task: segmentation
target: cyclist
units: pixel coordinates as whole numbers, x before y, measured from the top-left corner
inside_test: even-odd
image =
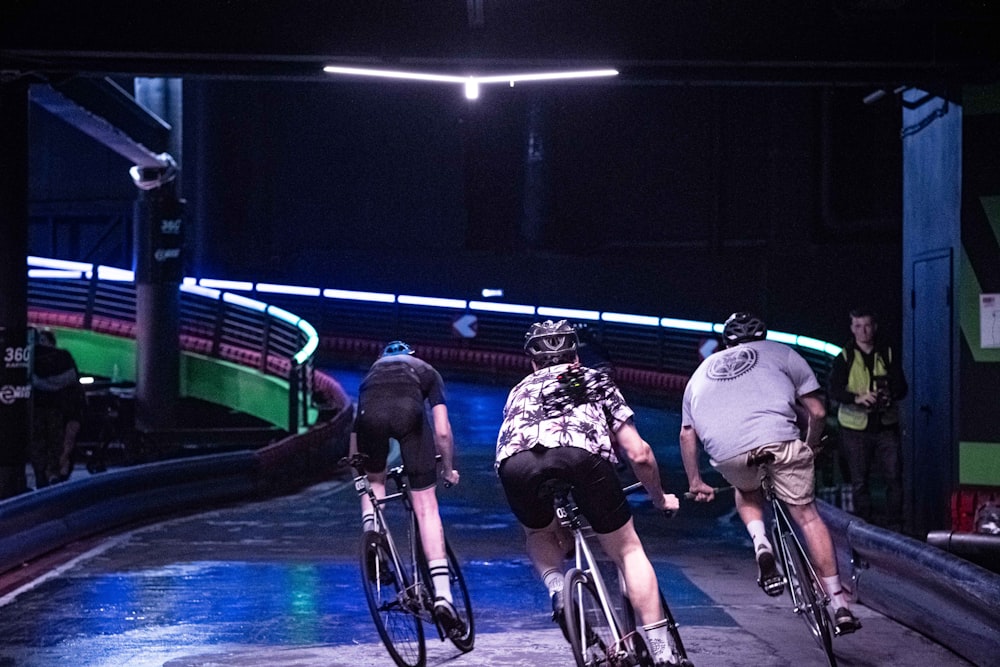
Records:
[[[655,572],[636,533],[630,511],[615,470],[615,445],[626,453],[635,474],[659,510],[676,510],[679,499],[663,491],[654,454],[635,428],[632,411],[611,379],[604,373],[578,365],[578,338],[573,326],[565,321],[548,321],[533,324],[526,333],[524,347],[534,370],[511,390],[505,406],[497,444],[495,465],[510,507],[525,530],[527,552],[549,592],[552,603],[553,619],[563,625],[562,593],[565,557],[572,543],[554,515],[553,504],[540,501],[540,486],[551,478],[571,482],[577,504],[599,538],[602,547],[623,573],[632,603],[645,630],[657,665],[677,664],[660,601]]]
[[[424,552],[427,558],[435,595],[434,612],[447,631],[461,631],[461,622],[455,609],[449,583],[449,570],[435,487],[438,471],[446,482],[453,485],[459,483],[459,472],[453,468],[454,446],[443,381],[440,375],[431,365],[415,356],[411,346],[399,340],[388,343],[361,382],[356,416],[350,442],[350,453],[360,452],[369,456],[365,471],[377,497],[384,497],[390,437],[396,439],[411,488],[413,508],[417,518]],[[374,513],[367,495],[361,495],[363,530],[374,530]],[[428,424],[425,404],[429,405],[432,424]],[[439,467],[436,459],[437,453],[441,458]]]
[[[809,553],[833,605],[837,635],[847,634],[860,628],[842,589],[832,539],[814,501],[814,458],[825,420],[825,409],[818,381],[805,360],[789,346],[766,340],[766,323],[748,312],[732,313],[723,326],[725,349],[706,358],[690,378],[683,396],[680,447],[691,493],[697,501],[708,502],[714,498],[714,490],[702,480],[699,469],[697,447],[700,440],[714,467],[734,486],[738,513],[752,539],[759,570],[758,584],[771,596],[782,595],[783,584],[763,522],[763,499],[757,470],[747,465],[748,453],[763,450],[776,455],[771,470],[776,495],[785,502],[794,521],[803,532]],[[807,423],[803,442],[797,420],[804,414]]]

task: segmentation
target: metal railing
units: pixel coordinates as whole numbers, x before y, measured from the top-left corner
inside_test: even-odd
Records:
[[[287,381],[289,385],[288,431],[294,433],[301,426],[309,426],[314,374],[313,357],[318,344],[317,332],[307,321],[282,308],[238,295],[183,283],[180,287],[180,344],[184,350],[238,363]],[[78,316],[80,328],[133,337],[136,319],[136,290],[129,271],[60,261],[61,267],[29,270],[28,303],[32,310]]]

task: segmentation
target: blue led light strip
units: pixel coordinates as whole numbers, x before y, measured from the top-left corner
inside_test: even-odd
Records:
[[[724,325],[717,323],[633,314],[495,302],[467,301],[460,299],[391,294],[264,283],[255,283],[207,279],[185,278],[181,290],[216,299],[221,298],[228,302],[262,312],[283,320],[299,328],[307,337],[307,343],[294,357],[298,364],[308,359],[318,347],[318,335],[314,327],[301,318],[281,309],[250,298],[219,290],[232,289],[262,293],[273,293],[368,302],[390,303],[456,310],[475,310],[589,321],[600,321],[679,330],[721,334]],[[92,264],[28,256],[29,276],[62,279],[91,278],[94,268]],[[777,331],[768,331],[768,339],[817,351],[833,357],[840,353],[841,347],[815,338]],[[98,276],[103,279],[118,280],[134,280],[132,272],[114,267],[97,266]]]

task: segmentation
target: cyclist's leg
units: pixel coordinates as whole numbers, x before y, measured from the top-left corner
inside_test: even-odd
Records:
[[[617,530],[604,534],[598,533],[597,536],[603,549],[612,559],[623,574],[630,601],[636,612],[640,622],[644,625],[654,624],[663,620],[664,616],[659,597],[659,588],[655,572],[635,530],[633,521],[630,517],[626,524]]]

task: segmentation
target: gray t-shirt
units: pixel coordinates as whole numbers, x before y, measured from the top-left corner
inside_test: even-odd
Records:
[[[713,354],[702,362],[689,380],[685,390],[682,406],[682,426],[693,426],[710,457],[716,461],[722,461],[766,444],[793,440],[800,437],[796,411],[797,398],[819,389],[820,385],[807,362],[792,347],[772,341],[765,340],[741,344]]]

